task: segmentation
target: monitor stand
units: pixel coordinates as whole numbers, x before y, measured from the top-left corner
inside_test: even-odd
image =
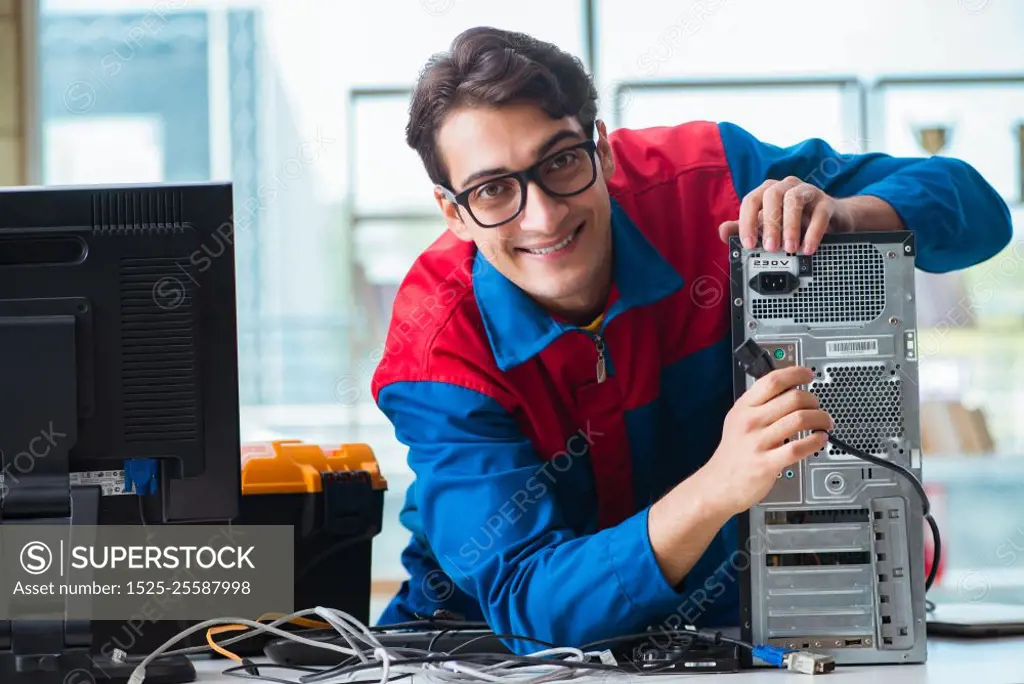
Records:
[[[17,302],[18,311],[0,307],[0,373],[4,388],[0,405],[0,461],[2,469],[0,524],[98,525],[100,491],[99,487],[70,487],[69,453],[77,440],[78,408],[78,383],[76,355],[76,318],[83,312],[81,300],[31,300]],[[4,684],[112,684],[126,682],[141,658],[129,658],[127,662],[115,663],[110,658],[94,654],[91,620],[36,620],[0,619],[0,681]],[[146,684],[176,684],[195,681],[196,673],[191,661],[180,657],[159,659],[147,668]]]

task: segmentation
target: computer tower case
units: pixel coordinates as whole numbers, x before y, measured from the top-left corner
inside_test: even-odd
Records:
[[[833,656],[837,664],[919,663],[926,660],[923,503],[911,484],[896,472],[865,462],[830,445],[777,476],[776,485],[762,501],[740,517],[740,542],[750,561],[741,579],[742,634],[748,642],[811,650]],[[828,234],[811,256],[743,248],[737,236],[730,240],[731,317],[734,348],[751,339],[770,352],[776,368],[797,364],[813,369],[814,379],[808,388],[835,421],[834,435],[850,446],[907,467],[920,479],[921,465],[915,286],[915,241],[912,232]],[[734,394],[740,396],[754,381],[737,365],[734,371]]]

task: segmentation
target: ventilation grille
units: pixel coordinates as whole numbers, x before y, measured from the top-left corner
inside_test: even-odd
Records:
[[[123,419],[124,437],[127,442],[159,442],[197,439],[197,375],[194,351],[195,332],[194,327],[193,293],[196,281],[194,271],[187,258],[123,258],[120,267],[121,302],[121,374],[124,415]]]
[[[153,232],[179,232],[184,229],[182,220],[183,210],[183,196],[180,191],[145,190],[141,191],[107,191],[96,193],[93,197],[93,214],[92,218],[93,232],[97,234],[140,231]]]
[[[838,364],[825,366],[821,377],[812,382],[810,391],[818,397],[821,408],[832,417],[836,425],[834,436],[855,448],[877,456],[885,455],[894,441],[902,439],[905,430],[904,424],[901,377],[885,363],[863,363],[859,364]],[[848,455],[845,451],[830,444],[828,450],[830,455]]]
[[[791,320],[795,323],[824,323],[869,322],[881,315],[885,304],[885,269],[883,255],[876,246],[869,244],[823,244],[812,258],[812,281],[802,286],[790,296],[770,297],[754,297],[752,301],[752,316],[760,320]]]

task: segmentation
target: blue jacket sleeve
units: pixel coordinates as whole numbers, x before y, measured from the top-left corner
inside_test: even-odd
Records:
[[[1012,226],[1008,206],[978,172],[965,162],[947,157],[899,158],[879,153],[840,154],[822,140],[813,138],[786,148],[763,143],[735,124],[720,123],[719,128],[727,159],[740,199],[767,180],[796,176],[837,198],[859,195],[871,195],[887,201],[898,214],[905,228],[914,232],[918,251],[916,267],[929,272],[947,272],[975,265],[999,253],[1011,240]]]
[[[415,503],[421,517],[422,531],[442,569],[462,590],[478,601],[487,623],[497,632],[532,637],[564,646],[578,646],[591,641],[642,630],[672,613],[682,598],[666,581],[655,559],[648,535],[646,509],[616,526],[588,535],[577,535],[565,525],[553,488],[560,472],[546,467],[512,418],[497,401],[479,392],[447,383],[426,381],[390,384],[379,393],[378,404],[395,426],[398,439],[409,447],[408,461],[415,475]],[[508,645],[519,654],[534,652],[542,647],[527,641],[514,641]]]

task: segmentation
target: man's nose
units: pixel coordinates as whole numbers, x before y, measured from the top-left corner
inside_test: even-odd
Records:
[[[531,182],[527,185],[526,200],[521,217],[520,226],[521,230],[536,232],[552,232],[558,227],[567,212],[567,208],[564,203],[546,194],[535,182]]]

